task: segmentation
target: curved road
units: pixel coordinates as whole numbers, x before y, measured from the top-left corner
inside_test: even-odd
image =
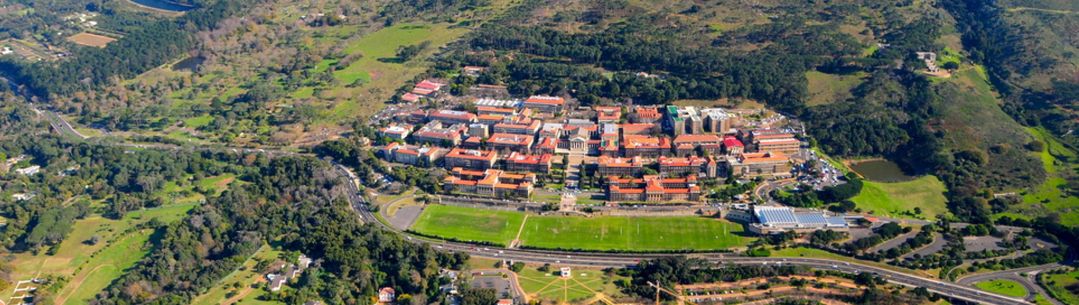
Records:
[[[971,286],[978,282],[1000,279],[1005,279],[1017,282],[1023,286],[1028,293],[1026,299],[1033,300],[1035,296],[1040,294],[1052,303],[1056,305],[1062,305],[1064,304],[1054,298],[1038,284],[1033,278],[1037,273],[1053,269],[1065,267],[1064,265],[1056,263],[1013,269],[984,273],[971,275],[960,278],[956,282],[962,285]]]
[[[335,172],[350,179],[349,188],[352,207],[363,221],[374,223],[386,229],[403,235],[408,240],[415,243],[423,243],[440,250],[466,253],[473,256],[526,262],[599,267],[627,267],[636,265],[641,260],[669,256],[677,256],[686,254],[622,254],[600,253],[581,253],[561,251],[553,251],[510,249],[443,241],[429,240],[398,231],[377,220],[356,187],[356,176],[343,166],[335,165]],[[804,258],[776,258],[744,257],[720,253],[699,253],[692,256],[720,265],[730,264],[739,265],[795,265],[851,273],[869,272],[880,276],[890,282],[911,287],[924,287],[939,294],[976,303],[1009,305],[1032,304],[1026,300],[997,295],[954,283],[919,277],[883,268],[861,264],[826,259]]]
[[[377,220],[359,191],[356,176],[344,166],[335,163],[333,172],[338,173],[341,177],[348,178],[349,200],[353,209],[363,221],[376,224],[387,230],[401,234],[410,242],[427,244],[436,249],[466,253],[473,256],[499,259],[506,259],[524,262],[603,267],[626,267],[636,265],[640,260],[685,254],[625,254],[589,253],[493,248],[453,242],[427,240],[398,231]],[[703,253],[692,255],[719,265],[729,264],[744,265],[797,265],[820,269],[830,269],[850,273],[869,272],[880,276],[890,282],[911,287],[923,287],[942,295],[982,304],[1017,305],[1031,305],[1028,301],[985,292],[959,284],[924,278],[882,268],[855,263],[824,259],[804,258],[772,258],[742,257],[719,253]],[[295,152],[242,148],[226,148],[200,147],[193,150],[219,150],[237,152],[258,152],[270,155],[299,155]],[[48,118],[53,128],[62,133],[66,131],[78,134],[62,117],[56,116]],[[186,148],[170,145],[154,145],[120,144],[127,146],[180,150]]]

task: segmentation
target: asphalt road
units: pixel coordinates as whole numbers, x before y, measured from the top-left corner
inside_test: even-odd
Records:
[[[439,250],[467,253],[472,256],[525,262],[598,267],[613,267],[617,268],[634,266],[642,260],[686,254],[624,254],[602,253],[581,253],[561,251],[553,251],[510,249],[442,241],[430,240],[394,230],[376,219],[374,215],[368,208],[363,198],[357,195],[352,195],[352,207],[364,221],[368,221],[405,236],[410,242],[427,244]],[[1032,304],[1026,300],[997,295],[954,283],[919,277],[878,267],[826,259],[804,258],[773,258],[745,257],[721,253],[699,253],[692,256],[704,259],[718,265],[732,264],[741,265],[795,265],[827,270],[828,269],[849,273],[869,272],[880,276],[890,282],[911,287],[924,287],[931,291],[947,296],[983,304],[998,304],[1003,305]],[[345,177],[356,178],[345,166],[335,165],[336,172]],[[351,194],[359,194],[354,183],[348,183],[352,190]]]
[[[1028,293],[1027,299],[1032,300],[1036,294],[1041,294],[1052,303],[1058,305],[1064,305],[1049,295],[1041,286],[1037,284],[1033,278],[1036,273],[1042,272],[1053,269],[1065,267],[1064,265],[1056,263],[1048,264],[1021,268],[999,271],[971,275],[958,279],[957,283],[968,286],[973,286],[975,283],[985,281],[997,279],[1007,279],[1017,282],[1023,286]]]
[[[472,256],[537,263],[602,267],[624,267],[636,265],[640,260],[681,254],[632,254],[584,253],[494,248],[466,244],[427,240],[395,230],[379,221],[369,209],[364,198],[360,195],[357,183],[358,179],[350,170],[338,164],[334,164],[334,171],[343,177],[348,178],[349,198],[352,207],[362,221],[374,223],[386,229],[403,235],[409,242],[428,244],[436,249],[466,253]],[[823,259],[801,258],[768,258],[742,257],[719,253],[704,253],[693,255],[719,265],[727,264],[796,265],[820,269],[830,269],[850,273],[870,272],[878,275],[890,282],[911,287],[924,287],[939,294],[982,304],[1014,305],[1031,303],[1021,299],[1012,298],[985,292],[959,284],[918,277],[882,268],[854,263]],[[251,153],[257,152],[269,155],[298,155],[292,152],[243,148],[200,147],[196,150],[213,150]],[[79,134],[65,121],[51,112],[46,114],[53,128],[62,133],[67,132]],[[182,150],[185,148],[168,145],[141,145],[125,144],[134,147]]]

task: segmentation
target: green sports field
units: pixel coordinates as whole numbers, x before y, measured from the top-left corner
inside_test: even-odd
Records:
[[[507,245],[516,237],[519,229],[521,246],[550,249],[609,250],[640,251],[703,250],[718,250],[747,245],[753,239],[746,236],[741,225],[718,219],[691,216],[679,217],[625,217],[603,216],[598,217],[530,216],[526,220],[523,213],[436,205],[427,207],[411,230],[424,234],[460,240],[484,241]]]
[[[501,245],[509,245],[514,238],[524,218],[524,214],[515,212],[468,208],[442,205],[432,205],[425,208],[410,230],[423,234],[462,241],[490,242]]]

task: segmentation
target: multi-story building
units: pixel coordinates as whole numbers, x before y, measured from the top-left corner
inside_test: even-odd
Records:
[[[532,145],[535,139],[535,135],[507,134],[509,133],[494,133],[487,140],[487,147],[494,150],[506,152],[511,151],[525,153],[530,153]]]
[[[381,136],[395,140],[404,141],[411,133],[414,127],[409,124],[392,124],[385,127],[380,130]]]
[[[676,137],[673,141],[673,144],[675,148],[675,154],[679,156],[687,156],[696,155],[697,149],[711,155],[717,155],[721,153],[722,149],[722,141],[719,136],[712,134],[685,134]]]
[[[454,124],[449,126],[445,126],[439,121],[430,121],[421,128],[412,134],[413,141],[420,144],[429,144],[438,145],[446,147],[451,147],[460,145],[463,133],[467,132],[468,127],[464,124]]]
[[[458,168],[453,168],[451,172],[443,181],[444,189],[450,192],[495,197],[512,197],[527,198],[531,196],[536,177],[533,173],[516,174],[494,169],[489,169],[481,171]]]
[[[683,178],[663,178],[653,175],[647,175],[642,178],[629,178],[607,177],[607,195],[608,201],[621,202],[658,202],[681,201],[699,201],[701,193],[696,176],[691,175]]]
[[[676,136],[688,133],[689,134],[700,134],[704,132],[703,124],[703,120],[695,107],[686,107],[680,108],[674,105],[669,105],[665,108],[667,112],[667,125],[671,130],[673,135]]]
[[[731,131],[732,125],[736,117],[724,109],[720,108],[709,108],[700,110],[700,113],[704,120],[704,129],[709,132],[720,134],[725,134]]]
[[[505,168],[509,171],[519,172],[550,173],[552,165],[553,155],[548,153],[531,155],[523,154],[516,152],[512,152],[505,160]]]
[[[490,115],[509,116],[513,116],[517,115],[517,110],[514,108],[501,107],[485,106],[477,106],[477,115]]]
[[[658,160],[660,176],[669,177],[678,177],[690,175],[695,175],[701,177],[718,177],[719,171],[719,163],[712,157],[699,157],[694,156],[690,157],[660,157]]]
[[[623,135],[649,135],[658,134],[659,128],[656,124],[652,123],[629,123],[620,125],[621,129]]]
[[[440,121],[449,124],[470,124],[476,122],[477,116],[469,112],[452,110],[436,110],[428,114],[428,119]]]
[[[597,123],[617,123],[621,118],[621,107],[615,106],[594,106],[593,108],[596,113],[596,117]]]
[[[734,136],[725,136],[723,140],[723,148],[727,155],[734,155],[741,154],[744,150],[744,146],[742,142],[738,138]]]
[[[405,164],[421,166],[429,166],[433,165],[447,153],[447,149],[436,147],[422,147],[411,145],[407,145],[394,142],[387,145],[381,150],[382,157],[387,160]]]
[[[502,133],[526,135],[535,135],[540,129],[542,125],[542,120],[525,119],[517,122],[503,122],[495,124],[493,128],[493,133]]]
[[[489,129],[489,125],[484,124],[480,123],[474,123],[469,126],[468,134],[470,138],[473,137],[484,138],[489,137],[490,134]]]
[[[539,95],[537,96],[531,96],[523,102],[522,107],[546,113],[561,113],[565,106],[565,101],[562,97],[546,96]]]
[[[759,139],[754,143],[758,151],[762,151],[780,152],[786,154],[795,154],[800,150],[802,142],[792,137],[787,138],[771,138]]]
[[[633,111],[630,116],[631,121],[635,123],[655,123],[659,122],[662,117],[661,113],[657,107],[643,106],[634,107]]]
[[[623,136],[623,152],[626,157],[635,157],[637,156],[653,158],[669,154],[671,150],[671,144],[669,139],[665,137],[655,137],[639,135],[630,135],[626,136]]]
[[[783,177],[790,176],[791,167],[789,158],[784,154],[777,152],[763,152],[759,153],[742,153],[728,158],[728,163],[731,175],[746,177]]]
[[[498,156],[498,153],[494,151],[474,150],[468,149],[454,148],[443,157],[446,168],[455,168],[459,167],[469,169],[485,170],[494,167],[496,161]]]
[[[597,177],[617,176],[635,176],[641,173],[644,167],[640,157],[622,158],[603,156],[599,156],[597,163],[596,174]]]
[[[536,143],[533,149],[535,153],[540,154],[555,154],[559,147],[560,139],[556,137],[552,137],[544,136],[539,139],[539,142]]]

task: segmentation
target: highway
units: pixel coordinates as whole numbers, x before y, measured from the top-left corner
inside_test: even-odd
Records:
[[[337,174],[347,182],[350,205],[362,221],[372,223],[382,227],[386,230],[400,234],[410,242],[427,245],[440,250],[466,253],[472,256],[535,263],[546,263],[563,265],[619,268],[633,266],[642,260],[687,254],[644,254],[582,253],[558,251],[529,250],[500,248],[425,239],[398,231],[378,220],[369,208],[358,187],[358,177],[345,167],[335,163],[333,172]],[[919,277],[878,267],[834,260],[809,258],[751,257],[743,257],[725,253],[697,253],[690,256],[704,259],[717,265],[731,264],[748,265],[794,265],[852,273],[870,272],[878,275],[890,282],[911,287],[924,287],[931,291],[950,297],[983,304],[1015,305],[1031,303],[1021,299],[1012,298],[981,291],[964,285]],[[288,151],[242,148],[210,147],[187,148],[165,144],[113,144],[121,146],[160,149],[225,151],[251,153],[263,153],[270,156],[279,155],[307,155]],[[54,129],[61,133],[68,132],[81,136],[61,117],[49,112],[45,115]]]
[[[353,209],[363,221],[373,223],[387,230],[402,234],[409,242],[427,244],[439,250],[467,253],[472,256],[532,263],[546,263],[562,265],[617,268],[634,266],[642,260],[671,256],[679,256],[688,254],[591,253],[585,253],[558,251],[511,249],[426,239],[398,231],[378,220],[368,206],[356,186],[354,174],[343,166],[335,164],[335,172],[350,179],[349,185]],[[924,287],[931,291],[950,297],[983,304],[1017,305],[1022,304],[1033,304],[1022,299],[1007,297],[986,292],[954,283],[919,277],[883,268],[856,263],[814,258],[746,257],[722,253],[694,253],[689,256],[704,259],[717,265],[733,264],[742,265],[794,265],[826,270],[834,270],[853,274],[868,272],[878,275],[890,282],[910,287]]]

